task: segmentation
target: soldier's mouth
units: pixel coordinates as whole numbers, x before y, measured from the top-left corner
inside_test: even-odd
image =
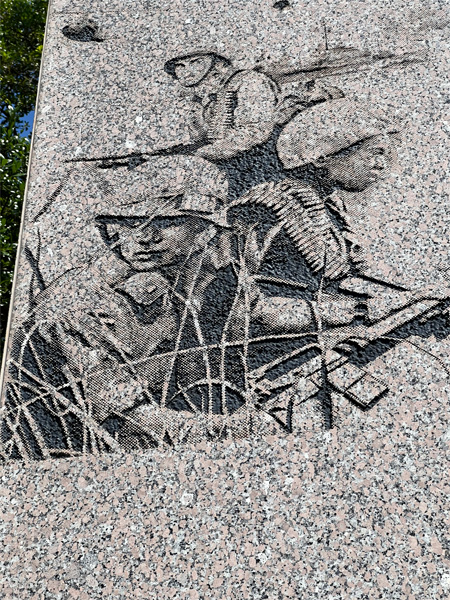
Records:
[[[142,251],[134,254],[133,257],[135,260],[143,262],[146,261],[151,260],[153,261],[161,259],[163,252],[159,251]]]

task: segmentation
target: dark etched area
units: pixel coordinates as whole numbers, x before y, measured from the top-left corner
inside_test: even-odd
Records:
[[[23,249],[30,268],[29,315],[15,331],[1,429],[1,451],[4,459],[61,457],[126,449],[149,449],[163,445],[260,435],[274,426],[282,433],[296,433],[296,411],[307,402],[320,414],[323,429],[335,428],[335,394],[366,412],[388,395],[389,386],[370,373],[374,362],[398,345],[417,344],[417,340],[445,339],[449,334],[450,293],[444,289],[418,291],[368,275],[364,255],[364,233],[356,228],[351,203],[367,201],[369,189],[388,176],[396,160],[396,148],[401,130],[389,117],[372,113],[370,107],[347,99],[345,91],[328,83],[328,76],[373,68],[405,68],[422,59],[416,56],[369,52],[352,48],[330,48],[324,26],[326,48],[307,64],[283,68],[261,62],[253,68],[237,69],[231,58],[203,50],[170,58],[162,68],[190,101],[192,141],[151,152],[121,153],[65,160],[74,169],[88,162],[91,175],[98,177],[108,202],[93,218],[101,252],[50,282],[41,269],[42,243]],[[98,25],[88,22],[63,27],[63,35],[73,42],[102,42]],[[118,176],[141,182],[140,193],[108,194]],[[36,215],[36,224],[58,201],[69,174]],[[378,300],[390,294],[394,300],[381,309]],[[291,4],[283,0],[272,5],[280,12]]]
[[[64,36],[70,40],[80,42],[103,42],[104,40],[99,35],[99,27],[97,24],[90,22],[86,23],[81,23],[73,25],[67,25],[63,27],[61,31]]]
[[[279,0],[273,4],[273,7],[279,9],[277,10],[282,10],[287,7],[291,5],[290,4],[289,0]]]

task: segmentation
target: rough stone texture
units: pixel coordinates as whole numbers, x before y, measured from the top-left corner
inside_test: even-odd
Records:
[[[14,462],[0,468],[0,591],[3,598],[16,600],[81,598],[271,599],[286,598],[441,600],[450,595],[449,468],[450,422],[448,417],[450,340],[446,329],[412,337],[371,361],[369,372],[389,385],[389,392],[367,413],[337,395],[333,397],[334,429],[324,432],[322,418],[310,401],[295,415],[294,434],[199,445],[40,462]],[[161,66],[171,57],[202,48],[214,48],[241,68],[251,68],[257,61],[309,56],[323,40],[323,21],[327,24],[329,45],[359,47],[371,52],[428,50],[428,61],[401,69],[376,69],[328,78],[351,99],[368,103],[402,123],[396,172],[358,197],[367,209],[353,211],[366,253],[369,275],[393,280],[416,291],[432,285],[445,286],[450,247],[448,241],[450,214],[446,175],[449,170],[448,72],[450,55],[448,18],[444,2],[328,2],[292,0],[286,8],[274,8],[273,2],[153,1],[97,2],[54,0],[51,4],[22,242],[35,243],[37,228],[46,236],[48,271],[83,260],[79,239],[93,239],[82,212],[105,200],[95,186],[69,178],[63,194],[42,221],[35,219],[67,173],[65,160],[151,150],[189,141],[184,101]],[[17,278],[11,334],[26,315],[30,272],[22,253]],[[98,24],[98,42],[77,42],[62,36],[61,29],[87,18]],[[379,308],[396,300],[387,295],[378,299]],[[79,192],[89,187],[89,200]],[[126,191],[126,180],[117,187]],[[49,260],[52,252],[61,260]]]

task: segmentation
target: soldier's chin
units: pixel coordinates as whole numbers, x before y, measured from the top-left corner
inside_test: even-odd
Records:
[[[362,259],[356,258],[357,259],[352,259],[352,262],[355,268],[361,273],[366,272],[369,268],[369,264],[367,260],[367,259],[360,258]]]
[[[346,190],[359,192],[363,191],[375,183],[380,179],[379,175],[372,174],[367,173],[363,177],[359,178],[355,178],[341,179],[339,182],[342,187]]]

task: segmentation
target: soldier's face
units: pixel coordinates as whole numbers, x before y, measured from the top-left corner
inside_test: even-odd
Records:
[[[183,60],[178,61],[175,67],[175,74],[180,84],[187,87],[191,87],[199,83],[208,73],[212,66],[213,60],[213,56],[200,56],[187,58]]]
[[[328,176],[330,180],[335,181],[341,185],[346,189],[351,190],[362,191],[372,184],[381,179],[388,177],[396,156],[395,148],[392,142],[382,137],[375,137],[365,141],[352,151],[344,155],[332,157],[326,161],[325,165],[328,170]]]
[[[107,225],[108,235],[114,242],[114,247],[119,250],[121,258],[137,271],[149,271],[164,267],[182,264],[188,255],[194,244],[196,237],[204,228],[203,222],[189,216],[180,216],[178,217],[160,217],[150,220],[146,217],[128,217]]]

